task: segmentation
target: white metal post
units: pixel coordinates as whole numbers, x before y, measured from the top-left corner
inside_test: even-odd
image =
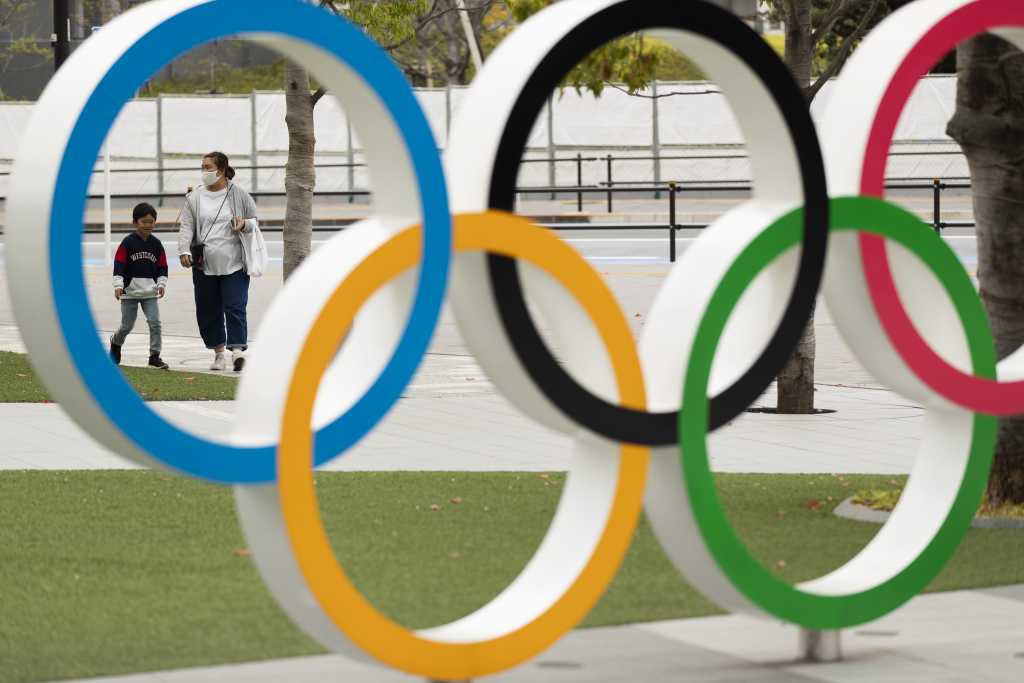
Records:
[[[661,184],[661,152],[660,125],[659,99],[658,92],[658,83],[655,78],[651,83],[652,99],[652,147],[654,159],[653,162],[653,177],[655,185]]]
[[[466,9],[464,0],[456,0],[463,29],[465,33],[474,65],[477,73],[481,72],[482,66],[482,56],[474,33],[469,15]]]
[[[112,222],[111,213],[111,177],[109,143],[109,137],[104,142],[103,148],[104,170],[104,251],[105,265],[110,266],[112,262],[111,245],[112,240],[111,235]]]
[[[163,206],[163,194],[165,191],[164,160],[162,135],[163,131],[163,94],[158,94],[156,102],[156,135],[157,189],[159,196],[158,206]]]
[[[259,164],[258,141],[258,115],[256,97],[255,91],[250,94],[251,130],[251,152],[250,156],[251,174],[250,186],[253,192],[259,192]]]

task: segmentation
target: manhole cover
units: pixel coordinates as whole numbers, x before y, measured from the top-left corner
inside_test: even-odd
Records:
[[[569,661],[547,660],[549,661],[542,661],[537,663],[537,666],[541,668],[558,669],[575,669],[582,668],[582,663]]]

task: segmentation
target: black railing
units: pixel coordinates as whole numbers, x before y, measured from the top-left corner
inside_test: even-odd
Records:
[[[570,163],[576,165],[576,186],[583,186],[584,163],[599,163],[603,165],[604,176],[603,185],[609,187],[636,182],[615,180],[615,164],[631,162],[650,162],[656,166],[662,162],[681,161],[748,159],[747,154],[672,154],[635,156],[629,155],[618,156],[611,154],[600,156],[584,156],[579,152],[572,156],[532,157],[522,159],[521,164],[548,164],[553,166]],[[164,174],[199,170],[192,167],[167,167],[157,161],[158,166],[146,168],[126,168],[110,169],[111,174],[126,173],[157,173]],[[890,151],[890,156],[957,156],[962,154],[957,150],[939,151],[935,150],[897,151]],[[315,164],[315,169],[327,169],[334,168],[351,169],[368,167],[365,162]],[[283,165],[256,165],[234,166],[236,170],[278,171],[285,170],[287,166]],[[9,176],[11,171],[0,171],[0,177]],[[95,168],[92,173],[103,173],[103,168]],[[723,181],[729,183],[743,182],[738,180]],[[655,196],[660,198],[661,189],[657,191]],[[641,184],[650,182],[640,180]],[[658,179],[653,182],[662,182]]]
[[[607,197],[607,214],[614,213],[614,196],[624,194],[667,195],[668,222],[648,224],[628,222],[560,222],[539,224],[557,230],[668,230],[669,260],[675,262],[677,254],[676,233],[682,229],[705,229],[707,224],[679,223],[677,219],[679,195],[689,192],[715,193],[720,192],[751,192],[750,183],[735,184],[666,182],[657,183],[604,186],[561,186],[515,187],[516,196],[539,194],[571,194],[577,197],[577,212],[583,213],[585,195],[601,195]],[[946,228],[974,227],[975,223],[970,221],[945,221],[942,217],[942,193],[948,189],[971,189],[970,182],[948,182],[939,178],[929,182],[886,182],[885,189],[900,190],[931,190],[933,198],[932,225],[937,234]],[[180,199],[183,193],[120,193],[111,195],[111,200]],[[372,196],[371,190],[335,190],[315,192],[316,197],[346,197],[351,201],[358,197]],[[359,219],[333,218],[316,221],[316,225],[321,229],[335,230]],[[262,198],[282,198],[287,195],[285,191],[260,191],[250,193],[257,202]],[[103,194],[92,194],[87,197],[94,200],[103,199]],[[267,225],[268,230],[273,231],[275,226]],[[578,161],[575,159],[563,159],[563,161]]]
[[[612,196],[630,193],[635,194],[664,193],[667,197],[668,222],[664,223],[606,222],[556,222],[539,224],[555,230],[566,231],[589,230],[668,230],[669,261],[675,262],[677,254],[676,233],[683,229],[705,229],[708,223],[678,223],[679,196],[687,192],[751,192],[750,183],[731,185],[667,182],[668,183],[607,187],[581,186],[515,187],[515,195],[550,194],[574,194],[578,197],[577,206],[582,212],[584,196],[593,194]],[[970,183],[950,182],[936,179],[929,183],[894,182],[886,184],[886,189],[919,190],[931,190],[933,198],[932,226],[938,234],[945,228],[958,227],[973,227],[975,223],[967,221],[945,221],[942,217],[942,192],[947,189],[970,189]],[[181,197],[181,193],[129,193],[112,195],[111,199],[172,199]],[[338,190],[315,192],[317,197],[368,197],[373,193],[368,190]],[[359,219],[326,219],[317,222],[321,229],[338,229]],[[284,191],[262,191],[251,193],[255,200],[265,197],[286,197]],[[88,199],[100,199],[104,196],[93,194]],[[613,204],[609,202],[608,213],[613,213]]]

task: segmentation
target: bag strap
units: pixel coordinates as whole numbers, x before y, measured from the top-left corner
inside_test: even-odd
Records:
[[[213,219],[210,223],[201,241],[198,241],[198,244],[203,244],[215,225],[228,198],[234,186],[229,185],[219,208]],[[201,217],[201,203],[201,189],[197,191],[197,209],[195,222],[197,223],[196,228],[193,234],[193,244],[197,243],[196,238],[202,226],[198,224]]]

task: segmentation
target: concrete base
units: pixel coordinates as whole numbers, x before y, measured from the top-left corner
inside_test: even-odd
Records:
[[[842,660],[841,637],[841,631],[821,631],[801,629],[799,638],[801,659],[808,662],[836,662]]]

